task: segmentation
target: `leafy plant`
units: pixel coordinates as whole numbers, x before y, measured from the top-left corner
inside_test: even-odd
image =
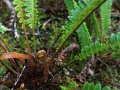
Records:
[[[34,36],[35,30],[37,27],[38,17],[37,4],[37,0],[30,0],[32,1],[24,0],[26,1],[18,0],[14,0],[13,3],[14,4],[16,5],[15,10],[18,11],[17,17],[19,18],[19,22],[22,24],[22,28],[24,31],[27,44],[27,45],[29,56],[31,52],[28,38],[27,33],[27,29],[26,25],[29,25],[30,28],[32,28],[32,31],[34,43],[35,44],[35,35]],[[34,46],[34,51],[36,54],[36,45],[35,45]]]
[[[89,83],[90,82],[85,82],[81,90],[115,90],[117,89],[112,89],[108,86],[106,86],[102,87],[100,83],[94,84],[93,82]],[[78,86],[78,84],[76,82],[72,82],[70,83],[66,86],[60,86],[61,88],[61,90],[76,90]]]
[[[63,33],[58,40],[58,43],[55,44],[57,44],[56,47],[57,48],[56,53],[60,50],[61,50],[62,47],[66,41],[79,27],[91,13],[96,9],[103,3],[107,0],[99,0],[101,1],[97,0],[90,0],[92,1],[81,2],[79,1],[77,6],[76,4],[75,10],[74,8],[71,12],[71,14],[72,15],[68,16],[69,20],[66,24],[67,25],[62,26],[63,30],[63,32],[61,33]]]
[[[61,90],[76,90],[76,87],[78,87],[78,84],[75,82],[71,82],[66,86],[60,86]]]
[[[102,87],[100,83],[94,84],[93,82],[89,83],[90,82],[85,82],[85,83],[82,88],[82,90],[115,90],[117,89],[112,89],[108,86],[106,86]]]
[[[94,57],[94,55],[98,56],[99,54],[105,56],[110,53],[111,56],[116,53],[120,54],[119,53],[120,47],[120,32],[116,33],[117,34],[112,33],[110,36],[106,37],[109,27],[111,21],[110,20],[110,16],[112,0],[106,1],[108,0],[88,0],[82,1],[84,0],[78,0],[78,3],[74,0],[70,0],[70,3],[66,0],[64,0],[69,12],[68,20],[65,25],[62,25],[61,29],[57,33],[59,34],[55,36],[55,37],[54,41],[50,41],[51,45],[48,47],[53,47],[56,49],[55,53],[51,55],[51,52],[49,52],[51,48],[48,49],[47,52],[44,50],[36,51],[36,44],[35,31],[38,27],[38,19],[37,0],[14,0],[12,4],[16,4],[15,9],[18,13],[17,16],[22,27],[21,27],[24,31],[27,47],[27,54],[24,54],[16,52],[10,50],[8,45],[5,42],[3,38],[0,38],[1,42],[0,43],[1,47],[4,52],[0,57],[0,59],[2,63],[4,65],[13,73],[16,75],[19,73],[20,77],[23,72],[19,72],[20,69],[21,71],[21,67],[22,67],[24,71],[26,66],[27,70],[22,78],[23,82],[21,79],[20,83],[24,82],[26,87],[28,88],[32,87],[30,83],[35,86],[39,85],[38,86],[42,85],[48,81],[49,76],[52,76],[50,71],[52,66],[54,66],[53,63],[59,53],[59,52],[63,47],[63,46],[72,34],[76,32],[78,37],[79,43],[81,47],[79,54],[75,56],[74,60],[66,64],[68,65],[72,64],[76,61],[85,60],[90,57]],[[101,84],[98,84],[94,85],[94,83],[90,83],[86,82],[83,87],[83,90],[101,90]],[[74,88],[78,86],[75,82],[71,82],[67,87],[61,86],[61,90],[71,90],[76,89]],[[103,4],[104,2],[104,4],[101,8],[101,23],[98,22],[96,14],[94,11],[98,9],[99,6]],[[32,51],[28,37],[28,32],[32,32],[33,36],[34,51]],[[19,63],[14,61],[14,59],[18,59],[24,62],[25,63],[24,67],[20,65]],[[9,59],[11,63],[11,66],[7,65],[6,64],[2,62],[2,60],[6,60],[4,59]],[[35,77],[35,81],[29,82],[31,81],[26,80],[26,77],[34,79]],[[110,87],[104,87],[103,90],[111,90]],[[109,17],[107,17],[106,11],[108,11]],[[17,82],[16,81],[14,86],[17,86]],[[36,79],[36,77],[40,79],[40,80]],[[34,53],[33,57],[32,53]],[[39,74],[40,72],[40,75],[36,75]]]

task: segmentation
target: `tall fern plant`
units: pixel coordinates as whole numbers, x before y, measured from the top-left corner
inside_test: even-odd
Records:
[[[27,44],[28,52],[31,56],[31,52],[30,54],[31,51],[29,42],[27,34],[27,28],[29,25],[30,29],[32,29],[33,38],[34,42],[33,40],[34,46],[34,52],[36,53],[35,36],[34,32],[35,34],[35,31],[36,27],[37,29],[38,15],[37,4],[37,0],[23,0],[25,1],[21,0],[14,0],[13,3],[14,4],[16,5],[15,10],[18,11],[17,17],[19,18],[19,23],[23,24],[22,25],[22,28],[24,31]]]

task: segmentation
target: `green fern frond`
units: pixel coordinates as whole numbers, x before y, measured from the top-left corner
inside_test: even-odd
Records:
[[[111,10],[112,6],[112,0],[107,0],[101,7],[101,13],[100,11],[101,17],[101,23],[102,35],[102,39],[107,36],[105,35],[107,34],[111,24],[111,12],[112,8]]]
[[[76,32],[77,32],[78,38],[80,42],[81,46],[81,48],[85,48],[83,47],[87,46],[91,44],[91,40],[90,35],[88,31],[88,29],[86,25],[86,23],[83,23],[78,29]]]
[[[90,44],[91,43],[91,39],[89,33],[85,22],[77,29],[79,30],[76,30],[80,44],[81,44],[82,48]],[[77,2],[74,0],[73,1],[74,8],[72,8],[71,12],[73,9],[78,8],[80,8],[82,11],[82,7],[86,6],[85,2],[81,0],[79,0],[79,4],[82,6],[78,7],[78,6]],[[66,6],[69,8],[69,7],[67,4]],[[69,13],[71,14],[73,12]],[[83,4],[81,4],[81,3],[82,3]],[[88,18],[89,18],[89,17],[88,16]],[[92,17],[92,19],[93,19],[93,18]],[[92,21],[92,20],[91,19],[91,21]],[[87,23],[87,25],[88,25],[88,24]]]
[[[88,59],[87,58],[95,54],[99,54],[105,52],[103,53],[115,52],[119,50],[120,50],[120,32],[119,32],[115,35],[116,34],[111,34],[110,38],[109,38],[105,44],[99,43],[97,40],[95,43],[91,43],[89,46],[87,46],[81,50],[81,52],[78,57],[77,55],[76,58],[78,60]]]
[[[28,51],[29,55],[31,55],[31,51],[29,42],[27,34],[26,23],[27,25],[25,18],[25,12],[23,8],[24,8],[24,4],[26,4],[21,0],[14,0],[13,3],[14,4],[16,5],[15,8],[16,11],[18,11],[17,17],[19,18],[19,23],[23,24],[22,25],[22,29],[24,30],[24,33],[27,44]]]
[[[108,86],[106,86],[102,87],[100,83],[94,84],[93,82],[89,83],[90,82],[85,82],[82,88],[82,90],[115,90],[117,89],[112,89]]]
[[[69,20],[66,24],[67,25],[62,26],[63,30],[64,30],[62,35],[59,39],[58,41],[59,43],[57,46],[56,44],[57,48],[56,52],[57,52],[61,49],[63,45],[66,41],[73,33],[73,32],[77,30],[80,26],[91,13],[103,3],[107,0],[91,0],[87,2],[85,3],[87,4],[81,3],[79,1],[79,5],[76,5],[76,7],[73,11],[72,9],[72,13],[71,16],[68,16]],[[82,8],[83,9],[80,8],[81,6]]]
[[[19,22],[22,24],[22,28],[26,31],[24,32],[27,32],[26,29],[27,24],[32,30],[33,37],[34,49],[34,53],[36,53],[36,45],[35,41],[36,43],[35,38],[34,32],[35,34],[35,29],[37,28],[38,18],[37,2],[37,0],[23,0],[25,1],[19,0],[14,0],[13,3],[14,4],[16,5],[15,10],[18,11],[17,17],[19,18]]]
[[[26,15],[28,18],[26,21],[29,26],[32,30],[33,38],[34,49],[34,53],[36,53],[36,42],[34,32],[35,34],[35,30],[37,27],[38,19],[38,15],[37,4],[37,0],[25,0],[24,4],[26,4],[24,6],[26,7],[25,10]]]
[[[118,90],[116,89],[112,89],[108,86],[107,86],[101,87],[103,86],[99,83],[94,84],[94,82],[90,82],[89,84],[89,82],[85,82],[82,88],[82,89],[79,90]],[[78,86],[76,82],[72,82],[66,86],[60,86],[61,90],[76,90]]]
[[[15,10],[18,11],[17,17],[19,18],[19,22],[22,23],[23,23],[22,16],[26,25],[27,24],[32,28],[36,28],[37,23],[38,19],[37,21],[38,17],[37,2],[37,0],[23,0],[25,1],[19,0],[14,0],[13,3],[14,4],[16,5]]]
[[[61,29],[63,28],[59,28],[55,30],[54,31],[54,36],[52,36],[50,41],[48,41],[48,46],[50,46],[52,48],[54,46],[61,35],[63,30]],[[64,2],[69,13],[70,16],[72,14],[71,10],[72,11],[77,3],[78,2],[76,2],[73,0],[64,0]]]
[[[14,4],[16,5],[15,8],[16,11],[18,11],[17,17],[19,18],[19,23],[23,24],[22,25],[22,28],[23,30],[26,25],[25,17],[24,13],[25,14],[23,7],[24,7],[24,2],[21,0],[14,0],[13,3]]]
[[[25,0],[24,4],[26,4],[23,6],[26,6],[25,11],[27,18],[28,16],[27,22],[30,27],[30,28],[34,28],[35,29],[37,27],[38,17],[37,2],[37,0]]]

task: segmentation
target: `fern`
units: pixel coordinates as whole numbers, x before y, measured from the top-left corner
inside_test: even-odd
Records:
[[[25,10],[26,14],[27,18],[28,16],[27,23],[30,27],[32,29],[33,39],[34,49],[34,53],[36,53],[36,46],[35,33],[34,35],[35,31],[36,27],[37,29],[38,15],[37,4],[37,0],[25,0],[25,5],[23,6],[26,6]]]
[[[103,86],[99,83],[95,84],[93,82],[89,83],[90,82],[85,82],[82,88],[82,89],[79,90],[115,90],[117,89],[112,89],[108,86],[101,87]],[[78,88],[78,84],[76,82],[72,82],[70,83],[66,86],[60,86],[61,90],[78,90],[77,86]]]
[[[27,24],[32,30],[33,37],[34,49],[34,53],[36,53],[36,46],[35,41],[36,43],[34,32],[35,34],[35,29],[37,28],[38,16],[37,4],[37,0],[23,0],[25,1],[19,0],[14,0],[13,3],[14,4],[16,5],[15,10],[18,11],[17,17],[19,18],[19,22],[22,24],[22,28],[24,29],[25,34],[26,34],[27,31],[26,28]],[[29,44],[27,35],[26,35],[25,36],[27,41],[27,44]],[[28,45],[29,49],[29,53],[30,51],[30,45]]]
[[[88,26],[88,31],[90,31],[86,33],[88,34],[83,35],[85,33],[87,32],[83,31],[84,33],[82,34],[82,30],[80,33],[80,27],[79,30],[76,30],[77,33],[80,41],[81,45],[84,46],[86,45],[82,44],[84,45],[81,44],[83,43],[85,43],[81,41],[81,36],[82,38],[81,33],[83,36],[84,40],[87,41],[90,37],[89,33],[91,33],[91,36],[93,32],[95,35],[95,39],[98,40],[99,40],[100,36],[100,30],[97,19],[95,13],[91,14],[93,15],[90,15],[86,21],[86,25],[81,25],[81,27],[80,25],[81,29],[85,27],[87,28]],[[71,4],[70,6],[69,3],[68,4],[66,0],[65,3],[67,7],[70,14],[71,14],[71,12],[74,8],[78,8],[82,9],[82,7],[86,6],[86,3],[85,2],[87,1],[79,0],[79,3],[83,3],[82,6],[78,7],[77,4],[78,3],[73,0],[73,3],[72,0],[70,0],[70,1],[74,7],[71,8]],[[84,36],[87,35],[89,36]]]
[[[120,32],[119,32],[115,35],[116,34],[111,34],[110,38],[109,38],[105,44],[100,43],[97,41],[94,43],[92,43],[88,46],[87,46],[81,50],[81,52],[78,57],[77,55],[76,57],[77,60],[82,60],[87,58],[95,54],[104,53],[115,52],[119,50],[120,48]]]
[[[56,36],[52,36],[50,41],[48,42],[48,46],[50,46],[52,48],[54,46],[61,35],[62,33],[62,28],[59,28],[54,30],[54,35]],[[69,15],[71,15],[72,14],[71,10],[73,10],[76,4],[77,3],[73,0],[69,0],[69,3],[68,0],[64,0],[64,2],[68,11]]]
[[[80,43],[82,47],[84,47],[90,44],[91,43],[91,39],[89,33],[85,22],[76,30]],[[73,6],[75,7],[71,8],[70,9],[70,5],[67,5],[70,3],[65,2],[66,5],[69,10],[68,10],[71,15],[73,13],[71,11],[76,8],[78,8],[77,2],[73,0],[73,3],[72,0],[69,1],[71,1]],[[81,0],[79,0],[79,3],[83,3],[85,6],[85,3]],[[82,9],[82,6],[78,7],[81,9]],[[81,1],[83,2],[80,2]]]
[[[24,6],[25,3],[21,0],[14,0],[13,3],[14,4],[16,5],[15,10],[18,11],[17,17],[19,18],[19,23],[23,24],[22,25],[22,28],[24,31],[25,38],[27,43],[28,53],[30,55],[31,55],[31,51],[29,42],[27,34],[26,24],[25,15],[24,15],[25,13],[24,8],[23,10]]]
[[[112,4],[112,0],[107,0],[101,7],[101,14],[100,12],[101,16],[101,23],[102,35],[101,34],[102,38],[102,39],[106,37],[106,35],[108,32],[109,28],[111,24],[111,10]]]
[[[93,82],[89,83],[90,82],[85,82],[85,83],[82,88],[82,90],[115,90],[117,89],[112,89],[108,86],[106,86],[102,87],[100,83],[94,84]]]
[[[23,24],[22,25],[22,29],[24,29],[26,25],[25,17],[24,13],[25,14],[23,7],[24,9],[24,2],[21,0],[14,0],[13,3],[14,4],[16,5],[15,10],[18,11],[17,17],[19,18],[19,23]]]
[[[71,16],[68,16],[69,20],[66,24],[67,25],[62,26],[63,30],[64,30],[62,35],[59,39],[58,41],[59,43],[57,46],[56,44],[57,48],[56,52],[58,52],[62,47],[66,40],[72,35],[74,31],[76,31],[88,16],[98,7],[104,2],[107,0],[89,0],[91,1],[87,1],[86,4],[79,2],[79,5],[76,5],[76,7],[73,11],[72,9],[72,13]],[[80,8],[81,6],[82,8],[83,9]]]
[[[27,22],[31,29],[32,27],[33,29],[37,28],[38,16],[37,4],[37,0],[25,0],[24,4],[25,3],[24,7],[25,6],[26,6],[25,10],[27,18],[28,16]]]

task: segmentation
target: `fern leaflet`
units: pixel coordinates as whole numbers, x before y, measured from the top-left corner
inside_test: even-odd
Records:
[[[111,10],[112,4],[112,0],[107,0],[101,7],[101,14],[100,12],[101,16],[101,23],[102,35],[101,34],[102,38],[105,38],[107,33],[108,33],[109,28],[111,23]]]

